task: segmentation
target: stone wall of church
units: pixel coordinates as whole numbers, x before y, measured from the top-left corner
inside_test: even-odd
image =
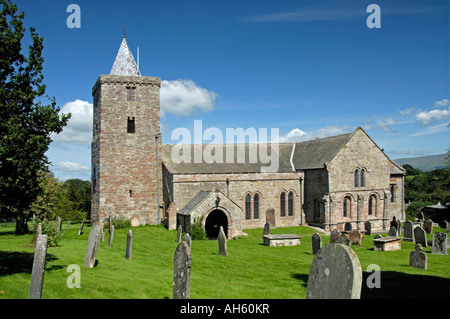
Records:
[[[92,149],[92,168],[96,167],[96,177],[93,185],[92,220],[102,220],[109,217],[117,218],[136,219],[142,224],[157,224],[156,171],[157,171],[155,134],[160,131],[159,97],[160,79],[152,77],[107,75],[101,75],[93,87],[94,105],[94,127]],[[130,101],[127,96],[130,92],[128,88],[134,88],[134,100]],[[160,198],[162,203],[162,189]]]
[[[272,173],[222,174],[180,174],[172,175],[165,169],[165,180],[173,179],[173,184],[171,190],[173,194],[165,194],[166,201],[169,198],[176,203],[177,210],[181,210],[200,190],[210,190],[214,191],[217,189],[226,195],[242,209],[241,223],[240,224],[243,229],[250,228],[262,228],[266,222],[266,211],[269,209],[275,209],[275,214],[276,226],[298,226],[301,222],[301,201],[300,178],[303,178],[303,173]],[[246,220],[245,211],[245,198],[247,194],[251,194],[251,218]],[[294,193],[293,206],[293,216],[289,216],[287,210],[287,198],[290,191]],[[284,217],[280,216],[280,195],[283,191],[287,193],[285,201],[286,213]],[[255,194],[260,195],[259,212],[259,218],[255,218],[253,200]],[[165,206],[168,207],[170,203],[165,202]],[[167,186],[165,191],[170,190]]]

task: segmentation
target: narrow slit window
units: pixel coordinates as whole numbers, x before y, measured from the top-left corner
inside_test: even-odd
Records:
[[[136,99],[136,87],[127,86],[126,88],[127,92],[127,101],[133,101],[133,103]]]
[[[286,199],[286,194],[283,192],[280,197],[280,215],[281,217],[285,217],[286,215],[286,207],[285,209],[286,201],[285,203]]]
[[[259,219],[259,196],[260,195],[256,194],[254,196],[254,203],[253,201],[254,207],[254,219]]]
[[[127,126],[127,133],[135,133],[135,117],[128,117]]]
[[[294,197],[294,193],[291,191],[290,193],[289,191],[288,198],[288,216],[293,216]]]
[[[354,172],[354,187],[359,187],[359,171],[357,168]]]
[[[247,220],[251,219],[251,195],[249,194],[247,194],[245,198],[245,217]]]

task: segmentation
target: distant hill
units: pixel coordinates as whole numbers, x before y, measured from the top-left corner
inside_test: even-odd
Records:
[[[440,154],[438,155],[424,156],[420,157],[395,159],[394,161],[400,165],[409,164],[415,168],[421,169],[423,171],[429,171],[440,168],[444,168],[448,165],[445,163],[447,154]]]

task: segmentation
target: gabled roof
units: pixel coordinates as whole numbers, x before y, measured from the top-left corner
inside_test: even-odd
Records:
[[[139,76],[141,75],[131,51],[128,46],[126,40],[124,36],[115,60],[109,75],[118,75],[135,76]]]
[[[177,214],[190,215],[193,210],[201,203],[211,194],[214,192],[212,191],[199,191]]]

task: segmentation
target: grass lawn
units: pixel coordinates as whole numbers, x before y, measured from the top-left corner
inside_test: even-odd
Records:
[[[98,265],[91,269],[84,268],[83,263],[90,226],[85,224],[83,235],[77,236],[79,224],[71,224],[70,230],[63,224],[63,236],[58,247],[48,247],[42,299],[98,298],[164,299],[172,297],[173,259],[176,246],[176,231],[169,231],[161,226],[149,226],[133,228],[133,255],[131,260],[125,259],[127,229],[115,229],[113,248],[108,248],[108,234],[105,242],[101,242],[97,253]],[[317,231],[307,227],[272,228],[272,234],[290,233],[302,235],[301,245],[296,247],[267,247],[262,245],[262,229],[245,230],[248,236],[228,241],[228,257],[218,255],[218,245],[216,241],[192,241],[191,298],[216,299],[304,299],[309,268],[314,256],[311,252],[311,235]],[[366,236],[361,246],[352,246],[360,260],[364,277],[361,298],[449,298],[450,284],[450,255],[431,255],[431,247],[424,248],[428,258],[428,271],[409,267],[409,254],[414,248],[414,243],[402,242],[402,251],[380,252],[373,250],[372,236]],[[0,224],[0,299],[20,299],[28,297],[34,251],[34,246],[30,244],[32,235],[14,236],[14,224]],[[372,273],[365,272],[370,264],[377,264],[381,270],[381,288],[368,288],[365,281]],[[81,288],[68,288],[66,282],[71,273],[67,272],[67,267],[72,264],[80,265],[81,272]],[[329,243],[329,236],[322,236],[324,246]],[[435,232],[444,230],[435,226]],[[430,242],[433,235],[427,235]]]

